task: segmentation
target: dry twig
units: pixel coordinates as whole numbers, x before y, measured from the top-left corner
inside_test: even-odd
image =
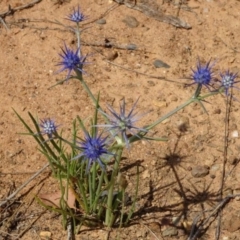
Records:
[[[28,8],[32,7],[36,4],[42,1],[43,0],[35,0],[31,2],[30,3],[24,4],[18,7],[14,8],[12,8],[10,4],[8,7],[8,10],[4,12],[0,13],[0,21],[8,31],[8,28],[4,20],[6,16],[12,15],[13,14],[17,11],[18,11]]]
[[[190,235],[187,240],[195,240],[198,236],[200,232],[204,229],[203,227],[207,225],[209,221],[212,217],[217,215],[223,208],[228,202],[229,200],[234,198],[236,197],[240,197],[240,194],[235,194],[237,195],[230,195],[226,197],[215,207],[214,208],[206,219],[198,226],[197,226],[198,219],[200,219],[200,218],[203,213],[202,213],[196,217],[197,220],[195,220],[192,226],[192,229]],[[198,230],[194,232],[194,229],[196,229]],[[206,212],[205,210],[204,212]]]
[[[14,192],[4,200],[0,202],[0,207],[2,207],[4,205],[13,198],[26,186],[34,179],[44,171],[49,165],[49,163],[48,163],[45,165],[37,172],[24,183]]]

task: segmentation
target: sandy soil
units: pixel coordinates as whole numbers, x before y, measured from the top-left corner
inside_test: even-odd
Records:
[[[52,117],[64,129],[66,135],[71,135],[71,121],[78,115],[86,119],[93,111],[93,106],[79,83],[75,81],[49,89],[54,84],[65,77],[66,73],[57,74],[60,49],[65,41],[68,46],[74,47],[76,43],[74,34],[63,26],[74,26],[65,18],[78,3],[89,18],[83,27],[87,27],[82,36],[84,40],[83,53],[90,53],[89,60],[90,64],[85,67],[87,74],[85,78],[95,95],[101,91],[101,102],[104,107],[107,103],[117,107],[124,96],[129,107],[139,97],[138,112],[151,112],[143,118],[140,125],[146,124],[169,112],[192,96],[195,86],[186,87],[184,83],[190,83],[191,69],[196,67],[197,59],[206,62],[212,59],[216,77],[223,71],[228,69],[234,72],[240,72],[240,31],[240,1],[232,0],[208,0],[168,1],[156,0],[164,14],[176,16],[191,25],[192,29],[177,28],[169,24],[161,22],[134,9],[106,0],[43,0],[30,8],[18,11],[3,18],[9,30],[0,22],[0,104],[0,157],[0,199],[3,200],[36,172],[46,164],[46,160],[39,152],[33,138],[17,134],[26,131],[12,110],[15,109],[24,119],[28,119],[28,111],[40,118]],[[109,239],[188,239],[193,222],[203,223],[218,204],[218,192],[221,186],[224,158],[224,149],[226,97],[218,95],[208,99],[205,106],[209,114],[206,114],[198,104],[192,104],[157,127],[152,136],[168,136],[168,142],[149,143],[144,141],[134,144],[129,152],[125,153],[125,160],[121,163],[129,182],[128,191],[131,196],[135,187],[136,162],[141,165],[139,196],[137,207],[132,224],[124,229],[114,229],[110,232]],[[52,192],[57,191],[56,181],[47,170],[38,177],[20,192],[12,205],[0,207],[0,239],[40,239],[40,233],[44,231],[51,233],[51,239],[66,239],[67,233],[61,226],[61,216],[45,210],[34,200],[34,196],[40,192]],[[238,110],[240,105],[239,101],[232,101],[228,129],[228,148],[225,169],[224,197],[230,194],[238,194],[240,190],[239,158],[240,140],[237,134],[240,122]],[[222,207],[221,216],[220,239],[240,239],[239,198],[233,197]],[[83,228],[75,239],[105,239],[107,229],[93,229]],[[215,230],[218,225],[216,215],[214,215],[203,228],[198,239],[215,239]],[[7,11],[9,3],[14,8],[26,4],[28,0],[0,0],[0,13]],[[193,172],[197,165],[207,171],[206,176],[194,177]],[[171,67],[156,68],[153,63],[158,58]],[[125,21],[133,16],[137,22],[136,26],[130,28]],[[120,49],[129,44],[136,44],[137,50]],[[108,48],[104,47],[107,40],[117,47]],[[240,99],[239,91],[235,88],[233,92],[235,98]],[[106,19],[106,24],[99,24],[98,19]],[[179,2],[183,2],[179,11]]]

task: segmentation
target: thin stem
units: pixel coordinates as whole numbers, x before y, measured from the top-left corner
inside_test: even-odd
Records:
[[[224,139],[224,148],[223,159],[222,176],[220,186],[219,195],[220,199],[218,200],[222,201],[223,199],[223,191],[224,185],[226,178],[226,167],[228,151],[228,139],[229,135],[228,131],[229,127],[230,111],[231,105],[231,99],[228,94],[227,96],[226,109],[225,116],[225,120]],[[215,239],[219,240],[218,239],[220,238],[220,231],[222,216],[222,208],[218,214],[218,224],[215,233]],[[232,95],[231,96],[232,98]]]
[[[93,203],[94,205],[96,194],[95,196],[96,186],[96,175],[97,167],[96,162],[93,163],[92,172],[92,181],[91,186],[92,184],[91,188],[92,186],[92,196],[93,200],[92,198],[92,203],[91,208],[93,208]]]
[[[105,219],[105,225],[108,225],[106,226],[111,227],[111,223],[113,218],[113,211],[112,207],[113,199],[114,189],[117,173],[118,175],[119,165],[120,161],[123,149],[123,148],[118,149],[116,156],[117,155],[114,165],[111,177],[110,186],[108,191],[107,208]]]
[[[100,176],[97,189],[94,201],[93,210],[93,212],[95,212],[98,204],[98,202],[100,195],[100,191],[102,190],[102,186],[105,173],[105,171],[102,171],[101,174],[101,176]]]
[[[85,90],[91,99],[94,103],[97,108],[103,111],[99,104],[98,103],[96,99],[92,93],[88,86],[84,80],[82,76],[82,72],[81,72],[77,69],[75,69],[75,71],[77,75],[77,79],[80,80],[80,81],[82,84]]]
[[[81,42],[80,37],[81,31],[79,25],[79,23],[77,23],[77,27],[75,32],[77,37],[77,44],[79,57],[81,57]]]
[[[121,212],[120,223],[119,228],[123,227],[122,226],[123,220],[124,211],[125,199],[125,189],[122,189],[122,204],[121,202],[122,206]]]
[[[152,124],[145,127],[146,130],[150,130],[162,122],[166,119],[170,117],[182,109],[194,102],[199,102],[203,100],[204,99],[209,97],[220,93],[221,92],[220,90],[218,91],[211,92],[203,96],[197,96],[196,98],[196,94],[198,94],[199,89],[199,85],[196,91],[192,97],[184,103],[168,113],[154,122]],[[139,140],[145,135],[146,135],[146,132],[139,131],[136,135],[132,136],[129,140],[130,143],[132,143]],[[140,139],[139,137],[140,135]]]
[[[162,117],[150,125],[146,127],[146,130],[149,130],[153,128],[166,119],[173,115],[177,112],[184,108],[193,102],[197,101],[196,100],[195,98],[191,98],[183,104],[179,106],[175,109],[171,111],[167,114]]]
[[[87,215],[89,212],[89,208],[86,196],[86,192],[83,186],[83,183],[82,179],[83,178],[79,179],[79,181],[77,181],[78,188],[80,192],[80,194],[83,200],[84,205],[84,209]]]
[[[92,181],[91,176],[91,175],[89,172],[88,177],[89,192],[90,205],[90,209],[92,209],[93,199],[93,194],[92,183],[91,179]]]
[[[203,85],[199,83],[197,86],[196,90],[193,96],[193,98],[195,98],[199,97],[199,96],[201,92],[202,86]]]

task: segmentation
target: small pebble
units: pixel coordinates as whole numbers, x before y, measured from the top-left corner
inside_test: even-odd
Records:
[[[96,23],[102,25],[106,24],[106,20],[104,19],[100,19],[96,21]]]
[[[180,117],[176,122],[177,128],[178,126],[179,131],[184,132],[186,132],[190,126],[189,122],[189,118],[187,117]]]
[[[238,131],[236,130],[234,130],[231,135],[232,135],[232,138],[238,138],[239,136]]]
[[[118,53],[116,51],[112,51],[108,53],[106,57],[107,59],[107,60],[111,61],[115,60],[118,56]]]
[[[220,114],[221,113],[221,109],[217,108],[218,109],[214,109],[213,114]]]
[[[162,233],[162,236],[165,237],[169,236],[170,237],[178,235],[178,230],[174,227],[170,227],[166,228]]]
[[[197,165],[199,166],[194,166],[192,169],[191,173],[193,177],[198,178],[200,178],[204,177],[209,174],[209,167],[204,165],[205,166]]]
[[[45,231],[41,231],[40,234],[39,233],[41,239],[50,239],[52,234],[50,233],[52,232]]]
[[[134,44],[129,44],[125,47],[129,50],[136,50],[137,48],[138,47]]]
[[[137,19],[135,17],[131,16],[126,16],[126,17],[123,21],[127,26],[131,28],[134,28],[138,27],[139,23]]]
[[[155,83],[152,81],[150,80],[146,82],[149,84],[147,85],[151,86],[155,86]]]
[[[191,165],[190,167],[189,165],[187,168],[188,171],[191,171],[192,169]]]
[[[153,62],[153,63],[156,68],[170,68],[170,65],[169,65],[162,61],[158,59]]]
[[[211,171],[215,171],[214,172],[219,170],[221,167],[221,165],[219,164],[214,164],[213,166],[212,164]]]
[[[224,240],[229,240],[229,237],[228,236],[224,236],[223,239]]]

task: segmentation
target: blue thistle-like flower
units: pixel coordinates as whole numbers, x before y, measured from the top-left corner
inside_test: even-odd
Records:
[[[129,146],[129,141],[127,136],[127,132],[130,132],[131,134],[140,138],[141,137],[137,135],[137,131],[148,132],[148,130],[143,128],[139,128],[135,126],[135,123],[144,115],[138,115],[138,113],[134,113],[135,108],[139,99],[139,97],[127,115],[126,113],[126,107],[125,100],[124,98],[121,105],[120,103],[120,113],[117,113],[111,106],[107,105],[109,112],[110,110],[111,115],[105,113],[100,110],[109,120],[110,122],[109,124],[99,125],[96,126],[100,127],[105,127],[109,129],[111,132],[111,130],[115,131],[116,136],[119,132],[121,134],[121,138],[123,139],[127,146],[128,148]]]
[[[227,97],[229,94],[229,89],[235,87],[233,88],[238,88],[233,85],[239,82],[239,81],[236,82],[235,80],[238,76],[236,72],[235,74],[230,72],[228,71],[230,70],[226,71],[223,75],[223,73],[220,74],[221,78],[221,87],[223,87],[226,95]]]
[[[102,139],[101,135],[93,137],[90,136],[89,133],[85,133],[85,140],[82,141],[79,148],[82,152],[71,160],[74,160],[83,157],[84,160],[88,160],[87,171],[88,172],[92,163],[97,162],[104,171],[105,169],[105,165],[103,161],[101,159],[102,155],[107,154],[114,155],[107,150],[106,145],[106,141],[107,137],[103,138]]]
[[[86,17],[80,10],[80,8],[78,5],[78,7],[75,11],[75,8],[73,9],[73,13],[69,14],[67,19],[74,22],[78,23],[83,21],[87,19],[87,15]]]
[[[62,53],[58,54],[62,57],[62,61],[57,64],[57,65],[61,65],[63,66],[57,73],[61,72],[65,70],[68,70],[67,78],[68,80],[71,73],[74,69],[75,72],[77,70],[83,73],[84,73],[83,69],[83,64],[86,64],[85,59],[86,61],[86,56],[79,56],[79,49],[76,50],[76,52],[73,51],[67,47],[65,43],[65,49],[61,48],[63,53],[61,54]]]
[[[197,67],[197,69],[195,70],[192,69],[193,73],[192,78],[196,84],[203,85],[207,87],[207,89],[209,85],[212,78],[213,73],[212,69],[213,65],[210,66],[210,60],[206,65],[201,65],[199,60],[198,62]]]
[[[47,134],[49,138],[52,138],[52,135],[57,133],[57,127],[58,127],[52,119],[48,118],[46,119],[41,120],[41,123],[39,124],[42,129],[42,133],[45,134]]]

